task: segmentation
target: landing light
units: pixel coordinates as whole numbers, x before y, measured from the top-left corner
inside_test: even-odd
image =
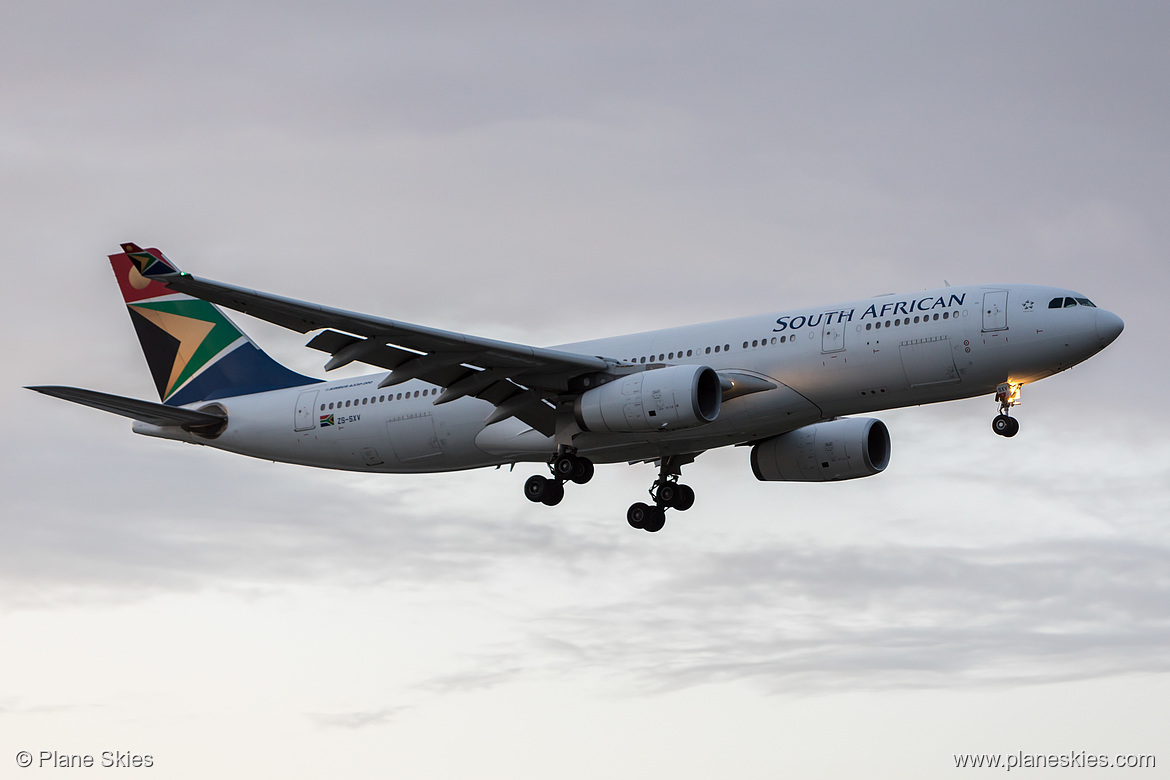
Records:
[[[1011,382],[1000,384],[997,388],[997,399],[1003,407],[1009,407],[1017,405],[1021,402],[1022,388],[1022,384]]]

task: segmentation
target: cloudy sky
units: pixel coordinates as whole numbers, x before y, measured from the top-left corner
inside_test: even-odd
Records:
[[[953,770],[955,753],[1155,754],[1159,767],[1141,776],[1170,776],[1170,457],[1164,312],[1170,271],[1170,7],[1160,3],[640,3],[251,3],[8,1],[0,9],[0,244],[5,362],[4,508],[0,525],[0,767],[18,777],[17,751],[150,753],[159,777],[679,777],[937,777]],[[880,414],[894,436],[894,462],[880,477],[830,486],[757,483],[742,450],[707,453],[685,470],[699,502],[655,536],[629,530],[623,511],[653,480],[651,466],[609,466],[551,511],[521,498],[529,468],[448,475],[369,477],[274,464],[132,435],[126,420],[28,393],[23,384],[69,384],[151,399],[152,385],[105,258],[123,240],[158,246],[184,268],[211,278],[437,327],[541,345],[959,282],[1032,282],[1073,287],[1124,318],[1128,329],[1110,349],[1074,370],[1025,389],[1016,439],[991,434],[992,398]],[[321,376],[322,358],[297,335],[241,318],[253,338],[286,364]]]

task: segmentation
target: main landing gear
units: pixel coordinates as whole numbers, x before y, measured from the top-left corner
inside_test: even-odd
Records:
[[[549,466],[554,478],[550,479],[536,474],[527,480],[524,488],[525,496],[531,501],[551,506],[558,504],[564,498],[564,485],[567,480],[577,484],[584,484],[590,481],[594,474],[594,465],[589,459],[575,454],[567,449],[563,449],[549,461]]]
[[[682,466],[693,461],[694,455],[664,456],[660,461],[659,475],[649,492],[654,504],[639,502],[631,505],[627,513],[627,521],[634,528],[653,533],[661,530],[665,524],[666,509],[685,511],[692,507],[695,501],[695,491],[679,481]],[[563,500],[565,482],[585,484],[594,476],[594,465],[588,458],[578,455],[565,446],[548,463],[552,478],[535,475],[526,480],[524,489],[525,495],[531,502],[554,506]]]
[[[668,508],[685,511],[693,506],[695,499],[695,494],[692,488],[678,481],[681,475],[681,466],[692,461],[694,457],[667,456],[660,461],[660,473],[649,492],[655,504],[649,505],[640,501],[631,505],[627,513],[627,520],[631,527],[653,533],[661,530],[665,524],[665,513]]]
[[[1006,437],[1014,437],[1019,431],[1020,425],[1018,420],[1010,416],[1010,408],[1020,403],[1021,385],[1010,383],[1004,383],[997,388],[996,399],[1000,404],[1000,413],[993,419],[992,426],[994,433]]]

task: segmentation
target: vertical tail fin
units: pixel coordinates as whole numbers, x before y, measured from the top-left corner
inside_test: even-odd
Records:
[[[299,374],[278,363],[261,350],[213,304],[175,292],[151,277],[175,273],[178,269],[157,249],[142,249],[132,243],[122,244],[123,252],[109,257],[161,400],[169,406],[316,383],[320,380]]]

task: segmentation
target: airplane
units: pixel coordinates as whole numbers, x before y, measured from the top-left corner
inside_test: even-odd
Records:
[[[138,434],[214,447],[247,456],[315,467],[379,473],[443,472],[522,463],[546,463],[550,476],[534,475],[523,486],[527,499],[553,507],[564,498],[566,483],[586,484],[598,463],[654,463],[660,469],[647,502],[632,503],[625,518],[631,527],[654,533],[664,528],[667,510],[686,511],[695,502],[694,490],[680,481],[682,468],[708,449],[749,445],[752,473],[760,481],[824,482],[872,476],[885,470],[891,458],[891,435],[882,420],[851,415],[993,394],[999,408],[991,426],[997,435],[1015,437],[1020,423],[1011,415],[1024,385],[1059,373],[1098,353],[1121,335],[1124,321],[1079,293],[1055,287],[1015,284],[956,286],[546,347],[526,346],[341,310],[212,281],[183,272],[157,249],[126,243],[109,258],[162,403],[61,386],[34,386],[27,389],[131,418]],[[306,334],[316,332],[306,346],[329,354],[326,372],[357,361],[381,369],[375,374],[328,381],[295,373],[267,355],[224,315],[221,306]]]

